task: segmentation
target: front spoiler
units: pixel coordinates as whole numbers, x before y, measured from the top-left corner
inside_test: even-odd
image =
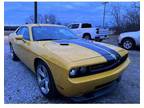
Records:
[[[74,102],[83,102],[96,98],[104,95],[109,93],[115,89],[116,89],[121,78],[120,76],[119,78],[104,86],[98,89],[94,92],[93,92],[80,96],[71,97],[71,100]]]

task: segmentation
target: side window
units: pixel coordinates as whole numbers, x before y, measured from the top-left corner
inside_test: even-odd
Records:
[[[24,29],[23,36],[24,39],[26,40],[30,40],[29,31],[30,30],[26,27],[22,28]]]
[[[79,28],[79,24],[72,24],[71,27],[71,29],[75,29]]]
[[[30,40],[29,31],[27,27],[23,27],[19,28],[19,30],[15,33],[18,35],[23,35],[23,38],[26,40]]]
[[[16,32],[17,35],[23,35],[24,29],[23,28],[25,27],[20,27]]]
[[[83,25],[82,23],[82,28],[91,28],[93,26],[91,24],[85,23]]]
[[[71,29],[71,26],[73,25],[70,25],[67,27]]]

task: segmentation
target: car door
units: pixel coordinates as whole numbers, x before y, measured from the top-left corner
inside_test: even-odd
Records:
[[[81,32],[79,26],[81,25],[79,24],[71,24],[69,27],[73,32],[79,36],[81,36]]]
[[[21,27],[16,31],[13,41],[13,45],[12,43],[14,51],[19,58],[21,59],[21,55],[22,55],[21,49],[19,45],[22,43],[22,40],[17,40],[16,38],[24,34],[24,29],[23,28],[25,27]]]
[[[24,63],[25,64],[29,67],[33,66],[32,65],[32,59],[33,53],[31,51],[31,43],[30,39],[29,28],[27,27],[23,27],[21,28],[22,30],[16,34],[18,35],[22,35],[23,37],[23,39],[21,40],[17,40],[16,45],[17,43],[17,48],[18,50],[16,54],[18,54],[18,56]]]

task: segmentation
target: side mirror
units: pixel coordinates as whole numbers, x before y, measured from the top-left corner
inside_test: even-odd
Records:
[[[23,38],[23,36],[22,35],[18,35],[18,36],[14,38],[17,40],[22,40]]]

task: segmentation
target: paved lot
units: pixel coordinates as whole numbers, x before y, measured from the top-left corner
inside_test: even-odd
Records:
[[[4,56],[5,62],[4,61],[5,67],[4,66],[5,71],[5,90],[4,88],[5,95],[5,103],[69,103],[71,102],[67,99],[63,98],[59,98],[51,100],[46,99],[40,92],[38,87],[37,84],[35,76],[22,62],[16,62],[12,61],[10,57],[9,50],[8,41],[6,37],[5,38],[5,49],[4,47],[5,53],[5,58]],[[93,100],[88,101],[87,103],[139,103],[140,101],[140,56],[140,51],[138,50],[132,50],[134,51],[129,51],[129,56],[131,60],[131,62],[128,68],[124,73],[121,81],[118,88],[111,93],[101,97],[97,98]],[[115,36],[111,38],[104,41],[104,42],[113,44],[117,45],[116,42],[116,36]]]

